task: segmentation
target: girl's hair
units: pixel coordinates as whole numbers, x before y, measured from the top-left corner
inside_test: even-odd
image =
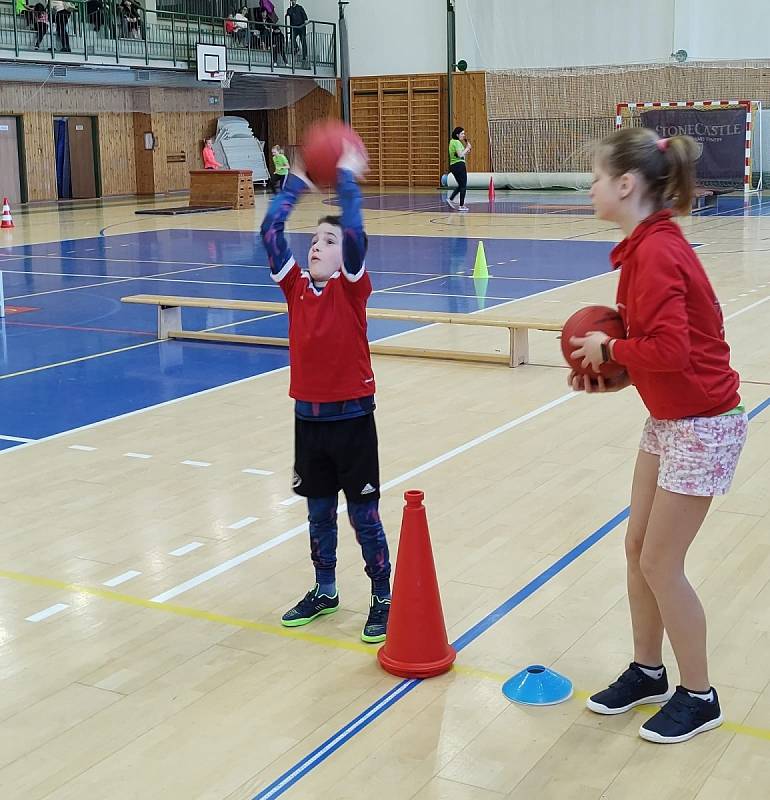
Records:
[[[677,215],[690,214],[695,183],[694,163],[700,155],[701,149],[697,142],[689,136],[678,135],[663,140],[651,129],[639,127],[618,130],[602,140],[597,149],[596,158],[603,168],[614,178],[630,172],[637,172],[645,182],[647,195],[659,209],[669,204]]]
[[[460,134],[464,131],[464,127],[458,126],[452,132],[451,138],[454,139],[458,139]]]

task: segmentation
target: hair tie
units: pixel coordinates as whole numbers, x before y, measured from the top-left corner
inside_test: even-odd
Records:
[[[662,153],[666,151],[668,148],[670,140],[669,138],[659,138],[656,142],[657,149]]]

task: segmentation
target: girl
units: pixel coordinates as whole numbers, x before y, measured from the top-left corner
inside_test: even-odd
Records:
[[[222,165],[217,160],[213,148],[213,140],[209,138],[204,141],[204,146],[202,150],[202,157],[204,164],[204,169],[209,170],[217,170],[222,168]]]
[[[40,45],[47,32],[49,27],[48,18],[48,13],[45,6],[41,3],[37,3],[34,7],[34,11],[37,34],[35,49],[39,50]]]
[[[671,215],[689,213],[694,188],[694,161],[698,156],[698,145],[687,136],[661,139],[648,128],[618,130],[601,142],[596,155],[591,199],[598,218],[617,223],[627,236],[610,254],[614,268],[622,267],[617,293],[618,309],[623,318],[628,338],[616,341],[597,331],[571,341],[586,367],[611,359],[627,368],[623,376],[612,381],[570,375],[571,388],[591,392],[619,391],[633,383],[650,413],[643,431],[632,484],[630,516],[626,536],[627,581],[634,643],[634,660],[616,682],[587,700],[588,709],[601,714],[618,714],[644,703],[666,703],[640,730],[641,738],[660,743],[682,742],[723,722],[717,691],[711,686],[707,670],[706,623],[703,609],[684,572],[684,558],[706,515],[713,497],[728,491],[747,432],[747,419],[738,394],[739,376],[730,366],[720,304],[699,260]],[[662,637],[666,630],[679,667],[681,685],[671,692],[662,658]]]
[[[465,159],[472,148],[470,142],[467,142],[465,131],[462,127],[457,127],[453,130],[449,145],[449,169],[457,181],[458,185],[447,200],[448,204],[454,209],[463,212],[470,211],[465,205],[465,201],[467,182],[467,171]],[[459,207],[454,201],[459,192],[460,198]]]

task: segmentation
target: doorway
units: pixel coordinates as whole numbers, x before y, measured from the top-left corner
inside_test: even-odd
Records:
[[[56,159],[57,191],[58,199],[77,199],[94,198],[98,196],[94,119],[90,117],[76,117],[54,117],[54,135]]]

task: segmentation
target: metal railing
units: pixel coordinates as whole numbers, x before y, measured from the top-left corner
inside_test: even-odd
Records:
[[[225,31],[225,20],[217,17],[165,12],[158,14],[137,9],[138,17],[133,21],[118,13],[116,6],[102,6],[99,11],[89,14],[86,0],[69,0],[72,11],[54,13],[50,0],[46,0],[47,24],[38,22],[33,11],[16,14],[12,5],[0,4],[0,49],[12,50],[17,57],[24,52],[47,54],[55,61],[63,51],[87,62],[95,57],[120,63],[154,65],[196,68],[196,43],[218,44],[227,47],[228,69],[240,71],[272,71],[283,68],[296,72],[318,74],[318,70],[337,73],[336,40],[336,24],[310,20],[303,29],[250,21],[230,34]]]

